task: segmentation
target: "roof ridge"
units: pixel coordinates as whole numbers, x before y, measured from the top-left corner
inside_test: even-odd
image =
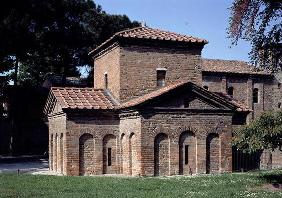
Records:
[[[105,89],[104,92],[105,96],[115,105],[118,106],[121,104],[117,101],[119,100],[116,100],[109,90]]]
[[[65,89],[70,90],[86,90],[101,91],[105,89],[100,88],[96,89],[98,88],[88,87],[80,87],[82,88],[78,87],[59,87],[53,86],[52,88],[51,86],[51,90]]]
[[[118,35],[128,31],[130,31],[143,28],[142,26],[138,26],[140,27],[128,28],[123,30],[115,33],[115,34],[112,35],[112,37],[116,35]],[[111,37],[110,36],[110,38],[111,38]]]
[[[260,67],[258,67],[246,61],[240,60],[230,60],[218,59],[214,59],[202,58],[202,71],[209,72],[231,73],[244,74],[253,74],[266,75],[270,75],[270,74],[267,70]]]
[[[249,62],[242,60],[237,60],[233,59],[231,60],[225,59],[221,59],[215,58],[217,59],[209,58],[201,58],[204,60],[209,60],[214,61],[212,60],[219,61],[227,61],[232,62],[232,61],[236,62],[234,61],[238,62],[242,62],[248,64],[249,65],[251,65],[247,63]]]
[[[94,49],[87,54],[90,55],[97,52],[98,53],[101,49],[104,46],[115,39],[120,38],[142,39],[146,40],[165,41],[165,42],[170,41],[186,43],[190,43],[207,44],[208,42],[207,40],[189,35],[182,34],[175,32],[148,27],[144,27],[140,26],[139,27],[131,28],[127,29],[117,32],[112,36]]]
[[[165,32],[170,34],[174,34],[180,36],[188,37],[196,39],[198,39],[208,42],[206,39],[202,39],[198,37],[190,35],[188,35],[184,34],[171,31],[167,30],[165,30],[157,28],[151,28],[149,29],[155,30],[162,31],[160,32]]]

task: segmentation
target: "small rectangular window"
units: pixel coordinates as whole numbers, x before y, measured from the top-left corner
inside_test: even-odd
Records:
[[[165,86],[166,71],[165,69],[157,69],[157,85],[158,87],[162,87]]]
[[[258,88],[254,88],[253,91],[253,103],[258,103],[259,101],[259,92]]]
[[[227,94],[231,97],[233,97],[234,93],[234,88],[232,87],[228,87],[227,92]]]
[[[108,157],[107,162],[108,160],[108,166],[111,166],[112,164],[112,149],[110,148],[108,148],[108,152],[107,155],[108,153],[107,159]]]
[[[105,72],[104,77],[105,89],[108,89],[108,74],[106,73]]]
[[[185,145],[185,165],[189,164],[188,163],[188,151],[189,145]]]

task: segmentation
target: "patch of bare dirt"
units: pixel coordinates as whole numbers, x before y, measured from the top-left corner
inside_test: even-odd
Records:
[[[281,191],[282,193],[282,184],[276,183],[272,183],[274,184],[264,184],[261,188],[265,190],[274,191]]]

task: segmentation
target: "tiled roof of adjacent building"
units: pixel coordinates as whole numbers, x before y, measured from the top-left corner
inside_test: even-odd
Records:
[[[92,54],[99,50],[103,46],[116,38],[126,38],[141,39],[152,40],[167,41],[171,41],[189,43],[198,43],[207,44],[208,42],[207,40],[185,35],[182,35],[177,33],[166,31],[161,30],[147,27],[138,27],[130,29],[129,29],[115,33],[112,37],[107,40],[95,49],[88,54]]]
[[[51,91],[54,96],[62,108],[75,109],[115,109],[118,105],[116,101],[113,98],[108,91],[100,89],[88,88],[79,88],[57,87],[52,87]]]
[[[265,75],[269,75],[271,74],[265,71],[261,70],[260,70],[249,64],[243,61],[231,60],[210,59],[209,59],[202,59],[202,70],[206,72],[212,72],[229,73],[248,74],[256,74]]]

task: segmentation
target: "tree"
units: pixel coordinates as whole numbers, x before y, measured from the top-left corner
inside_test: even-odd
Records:
[[[233,138],[233,144],[239,149],[250,153],[261,150],[266,149],[278,149],[282,150],[282,111],[278,112],[266,112],[262,114],[259,118],[253,121],[248,125],[242,127],[236,130],[235,130]]]
[[[101,6],[97,6],[92,0],[27,0],[23,1],[17,0],[9,0],[2,4],[0,11],[0,35],[1,39],[0,50],[0,64],[5,66],[0,72],[4,72],[14,68],[13,78],[16,85],[18,80],[21,85],[40,85],[48,73],[52,73],[64,76],[80,76],[78,68],[85,65],[92,66],[91,58],[88,56],[88,52],[106,39],[110,35],[117,31],[128,28],[139,26],[138,22],[131,22],[127,16],[115,15],[109,15],[102,10]]]
[[[231,10],[230,24],[228,30],[229,37],[232,39],[232,43],[236,44],[239,39],[243,39],[251,42],[252,48],[250,55],[251,60],[253,63],[271,71],[274,72],[278,71],[282,69],[282,4],[281,0],[234,0]]]

